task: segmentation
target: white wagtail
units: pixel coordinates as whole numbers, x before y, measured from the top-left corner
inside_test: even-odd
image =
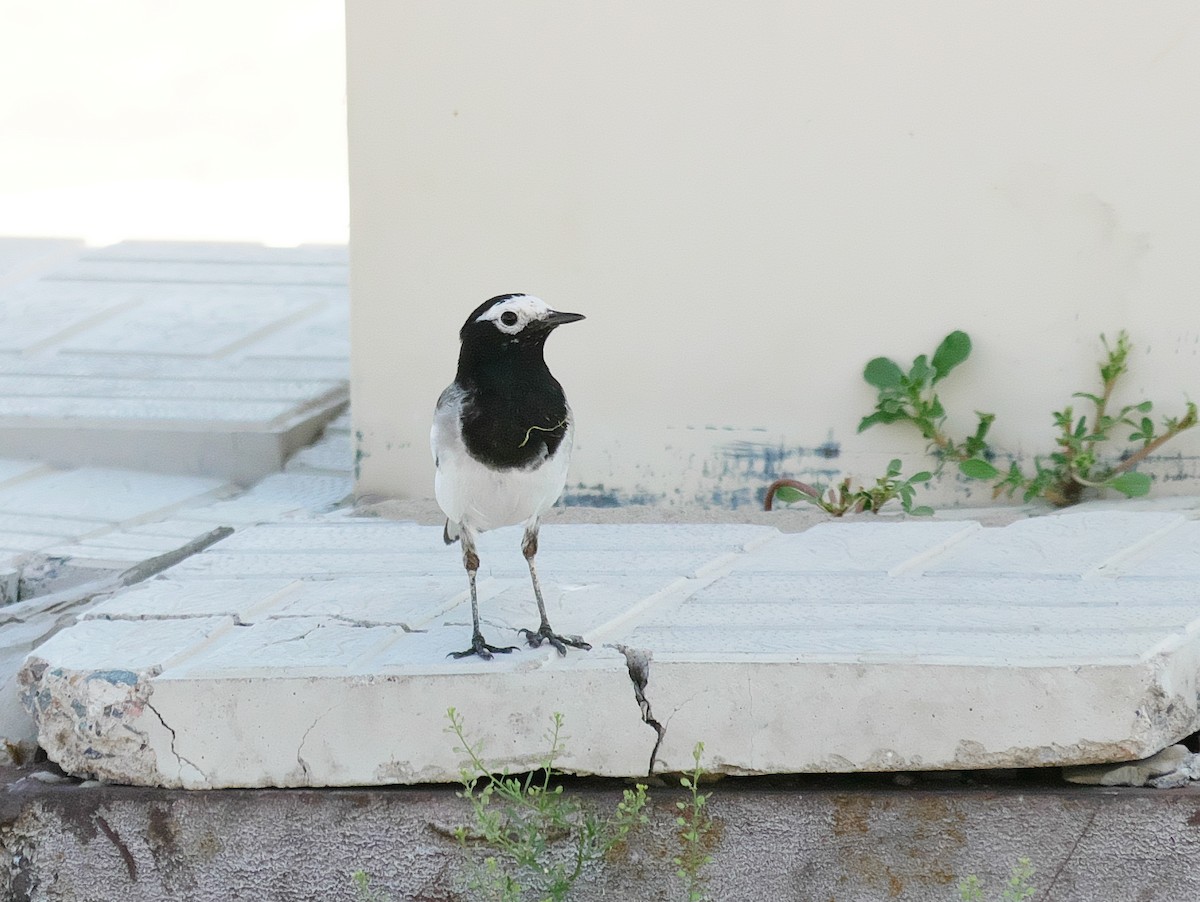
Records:
[[[473,631],[471,647],[453,657],[476,655],[484,659],[516,649],[488,645],[481,634],[475,578],[479,565],[475,534],[494,528],[524,523],[522,550],[528,564],[541,621],[537,630],[521,630],[531,648],[548,642],[565,656],[567,646],[590,649],[580,636],[560,636],[550,627],[534,562],[541,515],[557,501],[564,488],[573,440],[571,412],[561,386],[545,365],[543,349],[550,332],[559,325],[584,319],[583,315],[554,311],[538,298],[521,294],[502,294],[483,303],[467,319],[460,332],[461,347],[455,380],[439,397],[430,434],[436,469],[435,496],[447,519],[444,536],[447,545],[460,540],[470,585]]]

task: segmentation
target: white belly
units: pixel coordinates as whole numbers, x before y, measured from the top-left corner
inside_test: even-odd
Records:
[[[559,453],[535,470],[510,470],[498,472],[489,470],[465,454],[441,461],[435,479],[435,494],[439,505],[450,520],[478,532],[526,522],[540,516],[558,500],[565,485],[567,456],[560,445]]]
[[[528,522],[540,516],[558,500],[564,489],[573,439],[573,428],[568,428],[554,455],[534,469],[491,470],[470,456],[462,440],[458,417],[458,398],[451,395],[442,399],[451,402],[440,406],[431,431],[431,444],[437,467],[435,479],[435,496],[439,505],[450,521],[477,532]]]

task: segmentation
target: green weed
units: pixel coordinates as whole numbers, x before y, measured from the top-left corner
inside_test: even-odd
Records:
[[[493,773],[483,760],[482,744],[469,741],[462,718],[453,707],[448,710],[449,730],[461,744],[454,750],[466,756],[458,796],[470,804],[471,824],[456,828],[455,837],[474,865],[466,881],[475,897],[511,902],[527,899],[564,901],[587,867],[604,859],[626,841],[630,833],[648,822],[646,785],[640,784],[626,790],[614,813],[603,817],[587,809],[579,799],[564,794],[562,785],[555,783],[554,765],[563,748],[562,716],[555,712],[547,737],[549,749],[538,769],[522,776]]]
[[[1030,883],[1035,871],[1029,859],[1022,857],[1014,866],[1007,882],[1002,888],[1000,898],[1001,902],[1024,902],[1034,897],[1036,890]],[[961,902],[986,902],[983,888],[976,876],[972,874],[961,881],[958,887]]]
[[[681,848],[680,854],[673,859],[677,877],[682,881],[688,902],[704,902],[707,898],[704,892],[705,879],[701,872],[711,861],[711,856],[708,852],[713,826],[706,804],[711,793],[700,793],[699,784],[705,772],[700,762],[704,747],[703,742],[698,742],[693,749],[694,768],[680,778],[680,785],[689,792],[688,800],[676,802],[676,807],[679,813],[676,820]]]
[[[1126,331],[1121,331],[1112,345],[1101,335],[1105,358],[1099,363],[1100,393],[1078,392],[1072,395],[1091,404],[1090,417],[1070,404],[1051,415],[1056,430],[1055,451],[1034,458],[1032,474],[1014,460],[1005,471],[994,465],[998,454],[987,439],[996,416],[978,411],[975,432],[961,439],[946,432],[947,413],[937,391],[938,384],[969,357],[973,345],[965,332],[955,331],[946,336],[930,358],[920,354],[907,371],[887,357],[878,357],[867,363],[862,377],[877,390],[876,408],[859,423],[858,432],[876,425],[902,423],[916,429],[928,442],[928,451],[939,460],[938,472],[946,462],[954,463],[965,477],[993,482],[993,497],[1020,495],[1025,502],[1041,497],[1057,507],[1075,504],[1090,489],[1112,489],[1130,498],[1145,495],[1151,488],[1151,476],[1136,472],[1137,465],[1169,440],[1198,424],[1197,404],[1187,401],[1183,416],[1163,418],[1159,426],[1151,418],[1152,402],[1143,401],[1114,408],[1113,401],[1119,379],[1128,372],[1128,359],[1132,346]],[[1107,450],[1128,430],[1124,437],[1132,446],[1116,452]]]

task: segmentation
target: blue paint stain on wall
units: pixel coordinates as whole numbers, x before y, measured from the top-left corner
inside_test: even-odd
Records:
[[[630,505],[654,505],[663,503],[666,495],[642,492],[625,492],[598,484],[590,486],[581,484],[567,489],[559,502],[563,506],[572,507],[615,508]]]
[[[840,444],[830,439],[816,447],[791,446],[780,443],[760,443],[743,440],[721,446],[718,450],[725,462],[723,476],[738,475],[771,481],[783,477],[793,475],[798,471],[833,476],[840,470],[826,467],[816,469],[812,466],[813,460],[833,460],[840,456]]]

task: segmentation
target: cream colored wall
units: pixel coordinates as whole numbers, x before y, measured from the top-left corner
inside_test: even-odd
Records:
[[[454,375],[458,328],[468,312],[493,293],[524,290],[589,318],[554,335],[547,356],[577,411],[578,443],[569,486],[602,485],[608,499],[743,504],[773,475],[870,474],[896,453],[923,467],[922,440],[892,427],[854,434],[874,395],[859,377],[865,360],[882,353],[910,360],[956,327],[971,333],[977,350],[943,393],[960,429],[970,428],[975,407],[997,412],[996,443],[1017,453],[1050,450],[1050,412],[1093,384],[1099,334],[1128,327],[1137,345],[1128,393],[1145,393],[1167,412],[1181,412],[1186,395],[1200,400],[1200,177],[1200,8],[1189,2],[758,2],[432,3],[348,0],[354,412],[364,494],[431,496],[428,424],[437,393]],[[1156,466],[1191,478],[1170,488],[1196,487],[1200,435],[1173,444],[1190,459]],[[969,492],[949,481],[941,494],[968,501]],[[832,441],[841,451],[834,460],[810,452]]]

